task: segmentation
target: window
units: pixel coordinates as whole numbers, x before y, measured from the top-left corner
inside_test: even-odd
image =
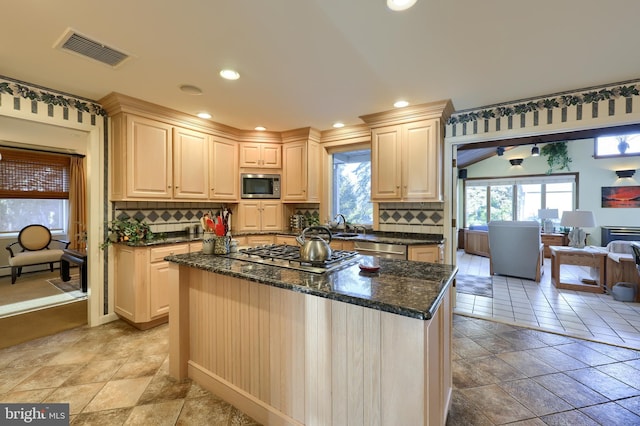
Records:
[[[30,224],[41,224],[48,227],[54,233],[62,234],[66,232],[69,210],[69,176],[70,161],[68,156],[34,151],[15,149],[1,148],[2,158],[0,162],[0,234],[16,234],[24,227]]]
[[[603,157],[629,155],[640,155],[640,134],[628,134],[630,135],[610,136],[599,137],[595,139],[595,157]]]
[[[487,216],[490,220],[538,220],[538,209],[558,209],[560,217],[563,211],[574,210],[576,189],[575,174],[549,176],[535,176],[518,178],[472,179],[466,180],[464,190],[465,226],[482,225],[487,223]]]
[[[363,149],[343,152],[336,152],[332,154],[332,215],[343,214],[349,222],[356,224],[364,224],[369,225],[373,223],[373,205],[370,200],[371,188],[371,149]]]

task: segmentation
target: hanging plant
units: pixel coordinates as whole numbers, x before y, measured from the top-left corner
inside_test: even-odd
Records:
[[[561,142],[551,143],[543,146],[540,152],[540,154],[547,157],[547,162],[549,166],[549,170],[545,173],[551,174],[555,167],[558,171],[565,169],[569,172],[570,168],[569,165],[572,161],[568,154],[567,143],[568,142]]]

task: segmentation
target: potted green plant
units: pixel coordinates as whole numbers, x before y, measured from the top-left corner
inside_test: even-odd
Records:
[[[108,227],[109,234],[106,240],[100,245],[103,249],[109,246],[110,244],[118,242],[137,243],[137,242],[153,240],[155,238],[155,234],[150,229],[149,225],[137,219],[120,220],[116,219],[111,222]]]
[[[569,171],[570,169],[569,165],[572,161],[568,154],[567,141],[562,142],[557,142],[544,145],[540,152],[542,156],[546,156],[549,167],[547,174],[551,174],[555,168],[561,170],[565,169]]]

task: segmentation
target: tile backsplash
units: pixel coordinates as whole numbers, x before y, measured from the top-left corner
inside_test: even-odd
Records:
[[[114,214],[113,217],[117,219],[125,220],[129,218],[137,219],[148,224],[154,233],[186,231],[187,227],[199,224],[199,220],[205,212],[211,211],[215,213],[221,209],[223,205],[219,203],[187,203],[165,202],[117,202],[113,203]],[[237,208],[233,208],[232,213],[236,212]]]
[[[428,202],[418,202],[414,203],[379,203],[379,230],[389,232],[402,232],[444,235],[444,203],[440,202],[426,203]]]

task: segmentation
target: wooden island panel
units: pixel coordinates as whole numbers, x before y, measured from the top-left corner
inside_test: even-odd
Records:
[[[421,320],[293,291],[171,263],[170,374],[179,379],[188,376],[263,424],[327,424],[365,424],[370,425],[401,424],[444,424],[451,397],[451,305],[449,288],[432,320]]]

